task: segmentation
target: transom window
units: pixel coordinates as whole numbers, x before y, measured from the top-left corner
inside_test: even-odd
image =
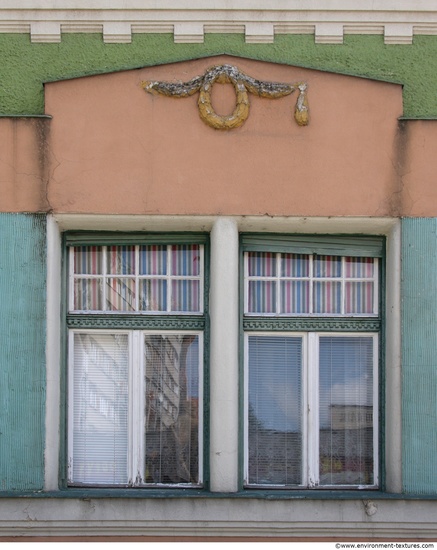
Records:
[[[378,278],[378,260],[373,258],[262,252],[249,252],[246,256],[246,291],[245,312],[253,314],[301,315],[376,315],[378,311],[378,296],[375,290]]]
[[[71,248],[70,302],[72,311],[136,312],[199,313],[203,310],[202,280],[203,248],[197,244],[189,245],[142,245],[110,246],[80,246]]]
[[[118,235],[112,234],[95,235],[69,234],[67,240],[69,263],[69,311],[67,315],[69,355],[68,394],[68,483],[75,486],[154,487],[201,486],[203,482],[203,381],[205,310],[204,266],[205,236]]]
[[[383,242],[378,237],[374,239],[315,237],[280,236],[242,235],[244,275],[244,482],[246,487],[295,488],[377,488],[379,483],[379,457],[378,403],[380,310],[379,267]]]

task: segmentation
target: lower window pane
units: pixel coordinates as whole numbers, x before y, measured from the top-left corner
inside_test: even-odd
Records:
[[[72,385],[70,396],[73,409],[72,436],[72,481],[76,483],[110,485],[127,483],[128,416],[128,336],[124,334],[86,334],[74,333],[74,359]]]
[[[195,335],[168,335],[144,334],[145,390],[145,482],[161,484],[189,483],[196,484],[200,482],[199,473],[199,337]]]
[[[374,485],[373,442],[373,387],[374,341],[372,336],[348,337],[327,337],[319,339],[319,415],[320,428],[319,437],[319,463],[320,485]]]
[[[249,346],[248,419],[248,484],[253,485],[300,485],[302,480],[302,337],[284,336],[267,336],[255,335],[248,337]]]

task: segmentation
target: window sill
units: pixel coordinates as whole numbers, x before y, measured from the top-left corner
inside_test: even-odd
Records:
[[[0,491],[0,498],[50,498],[87,500],[94,499],[113,499],[180,499],[191,498],[214,499],[251,499],[276,501],[287,500],[336,500],[340,501],[349,500],[437,500],[437,495],[390,493],[383,492],[376,490],[366,490],[362,491],[356,490],[347,491],[343,490],[318,490],[314,491],[308,490],[263,490],[247,490],[234,493],[214,493],[200,489],[167,489],[163,490],[149,489],[81,489],[74,488],[55,491]]]

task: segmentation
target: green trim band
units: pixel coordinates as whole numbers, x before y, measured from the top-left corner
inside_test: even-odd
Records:
[[[154,315],[132,314],[105,314],[71,314],[67,315],[67,324],[68,328],[75,328],[116,329],[132,329],[155,330],[204,330],[206,325],[204,316],[193,317],[193,315]]]
[[[243,327],[244,331],[300,331],[332,332],[336,331],[343,332],[378,332],[381,328],[381,320],[374,318],[313,318],[267,317],[245,317],[243,320]]]
[[[133,232],[69,232],[65,233],[65,242],[67,246],[105,245],[146,244],[203,244],[208,243],[209,235],[205,233],[183,233],[179,232],[173,233]]]
[[[304,235],[268,234],[262,234],[252,233],[241,235],[241,246],[244,251],[256,251],[263,252],[267,250],[270,252],[289,252],[303,254],[315,254],[341,256],[370,257],[382,257],[384,252],[385,238],[381,237],[358,236]]]

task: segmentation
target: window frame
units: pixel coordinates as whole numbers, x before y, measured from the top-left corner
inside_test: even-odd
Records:
[[[383,419],[385,412],[384,355],[385,283],[385,254],[386,240],[385,236],[297,234],[241,232],[239,237],[240,245],[240,347],[241,351],[240,366],[240,382],[242,389],[240,401],[240,489],[246,491],[277,491],[283,489],[290,491],[332,491],[383,490],[385,482],[383,465],[385,460]],[[285,335],[304,334],[315,337],[330,333],[338,335],[376,335],[376,362],[373,367],[377,374],[373,389],[374,403],[373,437],[374,445],[374,484],[370,486],[346,485],[323,485],[314,486],[310,483],[300,486],[248,485],[248,439],[247,422],[248,410],[247,404],[248,368],[247,342],[250,334]],[[247,311],[247,287],[246,283],[247,269],[246,252],[265,252],[367,257],[377,258],[377,274],[375,278],[378,298],[377,313],[360,315],[352,314],[343,315],[309,314],[258,314]],[[305,441],[303,455],[303,469],[314,468],[314,459],[308,458],[311,451]],[[305,400],[309,399],[310,392],[305,388]],[[318,366],[314,365],[307,370],[318,370]],[[303,376],[304,384],[308,383],[308,376]],[[304,352],[308,354],[308,344]],[[309,464],[304,463],[306,457]],[[318,381],[318,374],[314,379]]]
[[[60,473],[60,487],[70,491],[80,489],[100,491],[104,489],[120,493],[121,489],[143,491],[149,495],[156,488],[170,495],[171,491],[189,491],[209,490],[209,437],[207,427],[209,423],[209,413],[206,398],[209,390],[209,281],[210,277],[209,268],[210,242],[209,233],[201,232],[185,232],[165,233],[149,231],[145,232],[135,231],[126,232],[102,231],[65,231],[62,235],[62,282],[62,310],[63,326],[62,346],[64,350],[65,367],[62,371],[61,384],[65,397],[61,403],[61,414],[64,421],[61,426]],[[199,400],[198,455],[198,469],[199,483],[161,483],[109,485],[69,482],[69,463],[72,419],[70,402],[71,396],[72,356],[69,352],[70,333],[127,333],[129,339],[138,338],[145,334],[199,334]],[[201,280],[200,303],[202,309],[198,312],[171,311],[167,312],[145,311],[127,312],[99,311],[70,311],[72,294],[70,277],[72,273],[70,247],[77,246],[152,245],[182,245],[197,244],[201,245],[203,266],[200,273]],[[128,456],[135,455],[135,449],[129,449]]]

